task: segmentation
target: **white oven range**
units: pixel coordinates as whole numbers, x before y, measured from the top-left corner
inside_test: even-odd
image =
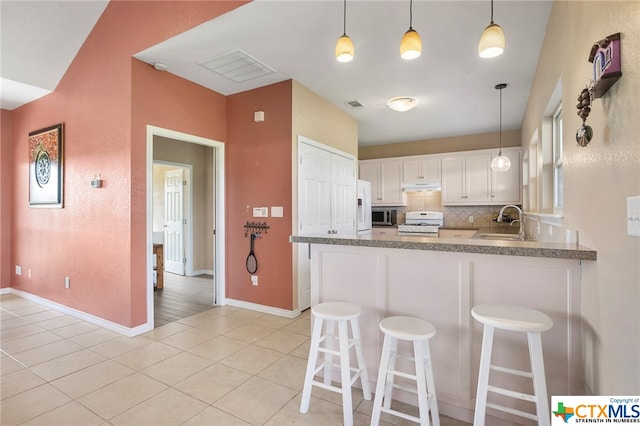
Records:
[[[426,236],[437,237],[439,228],[443,226],[443,212],[439,211],[408,211],[405,216],[405,223],[398,225],[398,236],[409,235]]]

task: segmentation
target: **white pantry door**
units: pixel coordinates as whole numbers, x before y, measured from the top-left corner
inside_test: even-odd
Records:
[[[166,172],[164,189],[165,195],[165,212],[164,263],[165,271],[185,276],[184,226],[184,215],[183,202],[184,182],[183,169],[174,169]]]

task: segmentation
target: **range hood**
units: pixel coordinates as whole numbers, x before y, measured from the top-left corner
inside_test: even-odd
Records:
[[[433,191],[441,191],[441,181],[429,181],[427,182],[407,182],[402,184],[403,191],[408,192]]]

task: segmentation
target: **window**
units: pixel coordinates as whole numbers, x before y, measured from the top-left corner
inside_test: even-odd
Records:
[[[553,163],[553,173],[554,213],[561,213],[563,206],[563,132],[562,109],[561,103],[556,109],[553,115],[552,122]]]

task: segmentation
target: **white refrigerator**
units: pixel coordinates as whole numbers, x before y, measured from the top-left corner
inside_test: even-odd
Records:
[[[371,201],[371,183],[363,180],[357,180],[357,230],[358,234],[370,234],[372,230]]]

